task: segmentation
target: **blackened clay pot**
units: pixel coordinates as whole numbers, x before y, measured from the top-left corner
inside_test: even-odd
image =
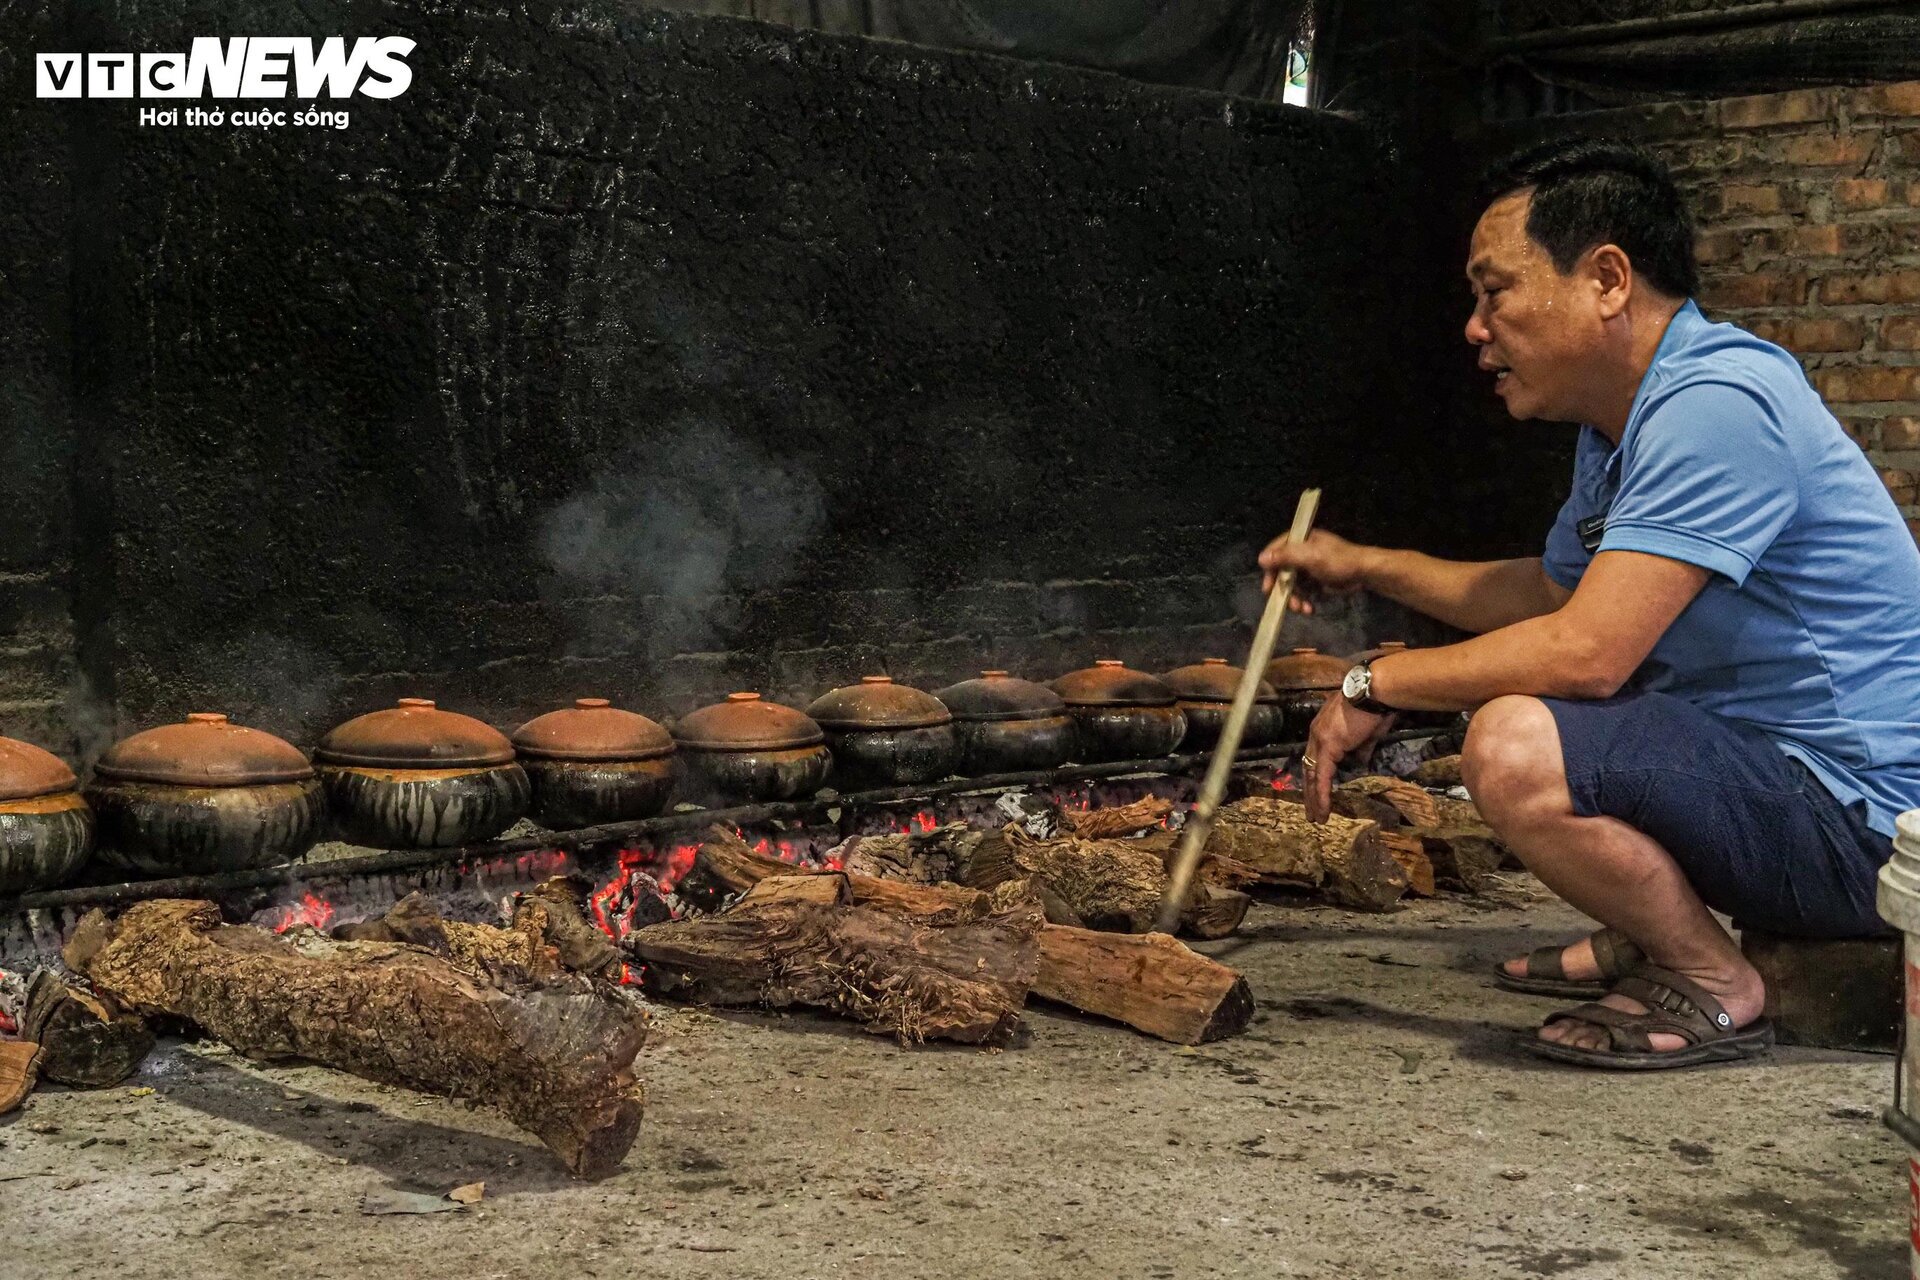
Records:
[[[1172,753],[1186,734],[1186,721],[1172,690],[1152,675],[1128,669],[1120,661],[1108,659],[1056,679],[1050,686],[1062,698],[1074,723],[1072,759],[1082,763],[1155,758]]]
[[[335,830],[347,841],[378,848],[451,848],[493,838],[527,813],[532,789],[507,737],[476,719],[436,708],[431,700],[406,698],[393,707],[361,716],[330,731],[315,754]]]
[[[0,895],[10,895],[60,887],[81,869],[93,847],[94,816],[80,793],[76,776],[62,760],[41,748],[19,740],[0,738]]]
[[[952,775],[958,765],[959,747],[951,713],[935,695],[896,683],[884,675],[863,677],[859,684],[836,689],[813,701],[806,714],[821,727],[833,756],[836,785],[842,791],[924,783]]]
[[[263,731],[230,723],[223,713],[193,713],[182,723],[162,726],[133,735],[110,748],[96,764],[85,795],[97,818],[100,861],[122,872],[152,877],[222,873],[280,864],[302,857],[321,835],[325,806],[323,789],[307,759],[289,743]]]
[[[689,798],[697,803],[728,804],[792,799],[813,794],[826,782],[835,764],[821,727],[799,710],[763,700],[757,692],[735,692],[726,701],[691,712],[672,726]]]
[[[553,711],[525,723],[511,738],[532,787],[532,815],[539,823],[557,831],[656,816],[664,807],[675,785],[675,744],[665,729],[645,716],[612,707],[607,699],[579,698],[572,707]]]
[[[1225,658],[1206,658],[1202,662],[1171,671],[1160,677],[1178,696],[1178,704],[1187,719],[1187,731],[1179,749],[1184,752],[1209,751],[1220,739],[1242,676],[1242,669],[1229,664]],[[1283,741],[1285,716],[1276,691],[1263,679],[1240,740],[1241,749],[1264,746]]]
[[[1042,684],[1014,677],[1007,670],[989,669],[977,677],[939,690],[936,694],[952,714],[961,752],[959,768],[968,776],[1048,770],[1063,764],[1069,757],[1073,724],[1059,695]]]

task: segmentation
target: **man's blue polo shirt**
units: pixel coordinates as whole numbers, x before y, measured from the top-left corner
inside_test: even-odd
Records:
[[[1763,729],[1786,754],[1803,762],[1845,804],[1865,800],[1872,828],[1891,837],[1896,813],[1920,807],[1920,550],[1874,470],[1814,392],[1793,355],[1732,325],[1710,323],[1690,301],[1675,315],[1638,390],[1619,448],[1591,427],[1581,428],[1572,492],[1547,540],[1544,564],[1553,580],[1573,590],[1591,559],[1576,528],[1583,519],[1605,514],[1599,549],[1652,553],[1706,568],[1714,575],[1656,645],[1631,687],[1661,691]]]

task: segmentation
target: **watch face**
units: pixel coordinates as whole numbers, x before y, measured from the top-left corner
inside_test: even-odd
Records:
[[[1367,694],[1370,686],[1370,671],[1363,665],[1356,665],[1347,672],[1343,680],[1342,692],[1350,701],[1358,700]]]

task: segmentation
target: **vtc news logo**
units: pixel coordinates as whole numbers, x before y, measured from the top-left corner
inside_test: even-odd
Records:
[[[195,37],[187,53],[40,53],[36,55],[36,96],[42,98],[302,98],[363,96],[389,100],[407,92],[413,74],[405,59],[417,45],[413,39],[392,36],[356,38],[350,48],[343,37],[254,37]]]

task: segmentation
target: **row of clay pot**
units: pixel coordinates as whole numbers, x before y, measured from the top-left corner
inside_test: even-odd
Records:
[[[100,861],[119,874],[153,876],[218,873],[281,863],[301,856],[328,831],[353,843],[382,848],[452,847],[492,838],[527,813],[554,830],[644,818],[661,812],[671,795],[710,805],[811,796],[831,777],[842,790],[926,783],[943,777],[1043,770],[1067,763],[1151,758],[1216,742],[1242,673],[1219,658],[1153,677],[1108,659],[1042,686],[995,669],[931,694],[876,675],[821,696],[803,712],[744,692],[686,715],[670,731],[646,717],[589,697],[528,722],[509,738],[477,720],[413,698],[347,722],[325,735],[311,761],[275,736],[205,713],[125,738],[102,755],[84,792],[68,766],[37,747],[0,737],[0,895],[53,887],[76,875],[97,839]],[[1271,666],[1242,741],[1259,747],[1299,730],[1345,671],[1345,661],[1299,649]]]

